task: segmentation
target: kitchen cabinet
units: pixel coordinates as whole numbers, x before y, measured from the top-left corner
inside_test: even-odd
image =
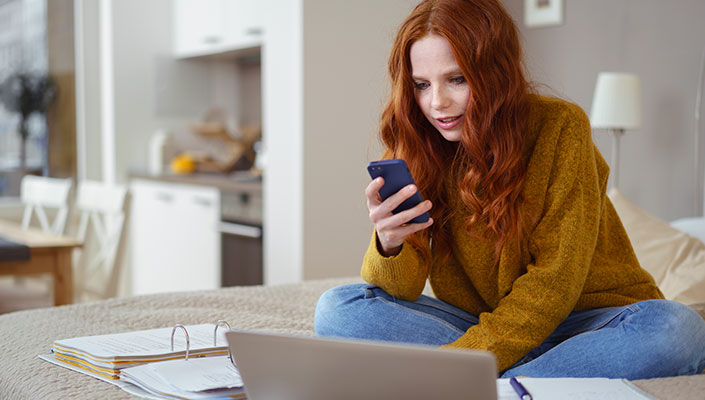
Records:
[[[174,53],[177,58],[184,58],[241,51],[261,46],[263,30],[263,13],[261,0],[177,0],[174,4]]]
[[[132,255],[131,260],[132,269],[131,273],[132,293],[137,295],[162,292],[214,289],[221,286],[220,234],[218,228],[220,216],[220,194],[217,188],[211,187],[168,183],[139,179],[134,179],[131,185],[132,200],[131,204],[130,231]]]

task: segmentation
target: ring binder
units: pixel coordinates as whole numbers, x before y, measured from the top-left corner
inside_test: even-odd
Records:
[[[215,325],[213,337],[213,346],[216,347],[217,345],[217,334],[218,328],[222,325],[226,326],[229,331],[231,327],[227,321],[223,320],[218,320]],[[236,365],[232,356],[232,352],[228,349],[228,357],[231,363],[235,368],[237,366]]]
[[[54,341],[50,354],[42,358],[50,362],[108,381],[119,381],[125,378],[124,373],[132,368],[145,367],[137,370],[151,371],[156,367],[166,374],[176,373],[180,370],[198,369],[202,374],[190,374],[193,379],[198,380],[211,370],[227,370],[237,375],[232,357],[228,357],[229,351],[227,344],[218,339],[218,328],[212,323],[189,325],[178,324],[166,327],[127,332],[62,339]],[[176,330],[183,330],[185,337],[185,349],[175,350],[174,342]],[[218,385],[220,378],[229,379],[226,374],[213,381],[209,381],[213,376],[198,382],[210,382],[205,385]],[[223,320],[216,323],[229,328],[229,324]],[[215,333],[215,346],[211,341],[211,336]],[[167,380],[182,380],[164,375],[171,377]],[[180,340],[176,347],[182,346]]]
[[[173,328],[171,334],[171,351],[174,352],[174,337],[177,327],[184,331],[185,336],[186,340],[186,345],[185,360],[188,361],[190,348],[190,339],[188,331],[184,325],[180,324],[173,325]],[[213,335],[213,346],[216,347],[217,345],[217,331],[220,326],[225,326],[230,331],[231,327],[227,321],[223,320],[218,320],[215,325]],[[232,353],[228,350],[230,362],[235,366],[234,361],[232,357]]]
[[[185,361],[188,361],[189,354],[190,348],[190,340],[188,332],[184,325],[180,324],[176,324],[173,328],[171,334],[171,350],[173,353],[174,349],[174,335],[176,331],[177,328],[181,328],[184,332],[186,339],[186,344]],[[216,325],[216,329],[217,331],[217,327]]]
[[[133,394],[132,384],[159,398],[244,398],[244,388],[236,366],[229,354],[227,343],[218,344],[218,326],[231,327],[227,322],[219,320],[216,324],[210,323],[187,325],[177,324],[172,326],[127,332],[62,339],[54,341],[50,354],[39,356],[44,360],[115,384]],[[178,329],[184,331],[186,348],[174,351],[174,338]],[[180,338],[177,347],[181,346]]]
[[[215,325],[213,337],[213,347],[217,346],[217,334],[218,328],[222,325],[226,326],[229,331],[231,327],[227,321],[223,320],[218,320]]]

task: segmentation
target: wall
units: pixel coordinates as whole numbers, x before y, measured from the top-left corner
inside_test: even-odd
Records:
[[[76,55],[75,66],[76,70],[77,152],[77,171],[78,179],[88,179],[99,180],[102,176],[102,167],[100,159],[102,143],[101,126],[100,93],[100,62],[99,51],[100,47],[99,12],[100,3],[96,1],[84,0],[74,0],[75,51]]]
[[[642,85],[643,121],[641,130],[627,132],[621,141],[620,192],[654,215],[667,220],[701,213],[700,202],[693,204],[696,193],[693,147],[694,112],[698,70],[705,40],[705,2],[698,0],[663,1],[659,0],[565,0],[565,24],[556,27],[526,28],[523,23],[523,0],[504,0],[505,6],[518,23],[524,41],[528,68],[534,80],[548,85],[544,90],[575,102],[589,113],[597,74],[601,71],[633,72],[640,76]],[[604,131],[596,131],[592,136],[605,159],[610,160],[611,140]],[[701,171],[697,181],[700,188],[703,177]]]
[[[376,139],[377,124],[387,88],[386,62],[396,28],[415,4],[416,0],[357,1],[331,0],[270,0],[267,9],[277,10],[265,16],[265,45],[263,51],[263,132],[268,161],[264,181],[264,259],[266,284],[297,282],[304,279],[357,275],[372,231],[365,204],[364,189],[369,181],[365,168],[368,161],[379,158],[380,152]]]
[[[372,230],[367,211],[364,190],[370,180],[365,168],[368,162],[379,158],[380,153],[376,144],[379,118],[389,85],[387,77],[387,59],[398,26],[417,2],[416,0],[358,0],[353,2],[344,0],[305,0],[304,5],[304,137],[303,158],[304,190],[303,194],[304,280],[330,276],[357,276]]]

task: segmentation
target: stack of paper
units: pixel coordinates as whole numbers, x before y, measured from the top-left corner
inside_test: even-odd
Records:
[[[72,338],[55,341],[52,347],[53,356],[57,361],[81,368],[109,379],[119,379],[121,369],[148,363],[178,359],[184,359],[186,352],[186,340],[183,332],[177,330],[174,336],[174,352],[171,348],[171,337],[172,327],[104,335]],[[189,358],[222,355],[228,354],[227,345],[223,330],[219,331],[218,346],[214,346],[213,339],[215,324],[187,325],[190,341]]]
[[[243,384],[240,375],[228,356],[183,360],[174,360],[142,365],[122,370],[121,379],[134,385],[159,398],[200,399],[225,398],[245,398]]]

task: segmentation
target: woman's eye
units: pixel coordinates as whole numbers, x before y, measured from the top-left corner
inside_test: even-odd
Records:
[[[415,88],[421,90],[423,90],[429,87],[429,84],[425,82],[415,82],[414,85]]]
[[[461,84],[466,82],[465,78],[462,76],[457,76],[459,77],[455,77],[451,78],[451,82],[457,84]]]

